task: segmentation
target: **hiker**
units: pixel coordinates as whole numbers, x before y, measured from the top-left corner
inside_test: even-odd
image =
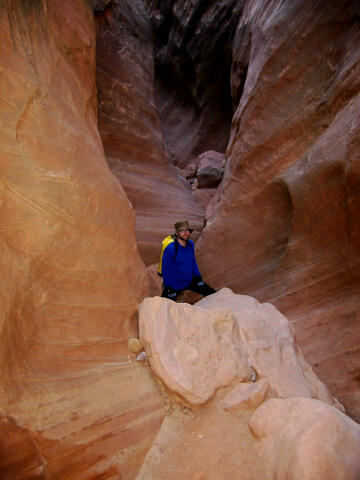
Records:
[[[190,237],[193,230],[190,226],[188,221],[183,221],[175,223],[175,234],[164,239],[162,254],[160,258],[159,274],[163,276],[163,290],[161,296],[176,301],[179,293],[185,290],[190,290],[206,296],[216,292],[216,291],[203,281],[196,262],[194,250],[194,244]]]

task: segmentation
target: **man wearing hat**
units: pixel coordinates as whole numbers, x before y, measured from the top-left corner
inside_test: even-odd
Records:
[[[162,259],[162,274],[164,282],[162,296],[163,297],[176,301],[179,293],[184,290],[190,290],[201,294],[205,296],[215,293],[215,290],[205,283],[203,281],[196,262],[194,250],[194,244],[190,237],[193,230],[190,226],[188,221],[183,221],[175,223],[175,232],[174,241],[168,244],[163,252]]]

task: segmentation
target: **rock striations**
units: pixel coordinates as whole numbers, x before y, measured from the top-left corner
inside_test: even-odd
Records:
[[[0,288],[0,479],[89,480],[93,479],[140,480],[260,480],[359,480],[359,426],[344,414],[335,394],[351,418],[360,419],[359,401],[360,195],[360,55],[359,2],[355,0],[208,0],[177,1],[147,0],[0,0],[0,262],[2,277]],[[152,291],[161,290],[161,281],[151,264],[158,260],[161,238],[172,231],[174,221],[187,218],[196,228],[195,240],[206,221],[197,249],[198,264],[207,281],[215,287],[230,286],[192,306],[157,298],[144,300],[140,309],[141,338],[148,354],[148,360],[139,341],[128,339],[138,335],[138,305],[150,293],[144,261],[155,278]]]
[[[360,352],[359,348],[360,328],[359,306],[360,290],[360,165],[358,152],[360,144],[360,56],[359,1],[270,1],[248,0],[235,33],[231,80],[235,111],[227,153],[228,160],[221,189],[211,207],[212,212],[197,248],[200,267],[211,284],[218,288],[228,286],[238,293],[244,293],[274,304],[291,320],[306,357],[320,377],[340,399],[352,417],[360,419],[359,372]]]
[[[150,15],[154,31],[155,73],[155,97],[165,141],[172,160],[178,166],[182,168],[195,156],[211,149],[226,151],[233,112],[229,79],[232,59],[232,43],[237,23],[245,0],[200,0],[190,1],[182,0],[167,2],[160,0],[144,0]]]
[[[196,239],[203,227],[204,210],[195,201],[190,188],[186,188],[170,161],[165,147],[154,99],[154,75],[153,38],[147,13],[141,0],[113,0],[110,5],[97,13],[97,74],[99,131],[103,142],[105,152],[111,171],[120,181],[131,202],[136,214],[135,233],[141,256],[147,266],[158,261],[160,241],[172,231],[175,221],[186,218],[194,225]]]
[[[139,472],[137,480],[170,480],[174,478],[218,480],[241,478],[247,480],[270,479],[287,480],[326,480],[330,479],[355,480],[360,476],[360,426],[343,414],[343,408],[314,373],[303,357],[287,319],[270,304],[261,304],[251,297],[233,294],[230,289],[223,289],[193,305],[179,304],[158,297],[143,300],[140,309],[140,342],[144,345],[151,368],[164,384],[172,408],[162,427]]]
[[[159,394],[147,372],[135,370],[128,358],[127,339],[137,333],[137,305],[148,292],[146,271],[137,251],[134,233],[134,212],[120,184],[108,169],[97,128],[95,70],[95,30],[92,11],[83,0],[0,2],[0,79],[0,134],[1,156],[0,179],[0,261],[2,276],[0,287],[1,306],[0,319],[0,436],[1,440],[0,475],[2,480],[52,479],[133,478],[160,424],[164,411]]]

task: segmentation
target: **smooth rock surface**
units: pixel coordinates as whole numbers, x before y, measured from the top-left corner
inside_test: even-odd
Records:
[[[222,184],[207,209],[205,230],[197,245],[197,256],[200,269],[214,288],[229,287],[236,292],[250,295],[273,304],[291,321],[304,354],[319,376],[338,397],[353,417],[360,419],[359,369],[360,359],[359,341],[360,335],[359,299],[360,295],[360,163],[358,154],[360,142],[360,54],[359,3],[355,1],[330,2],[325,0],[315,3],[308,1],[268,1],[248,0],[235,35],[231,78],[233,103],[235,111],[227,153],[227,166]]]
[[[240,480],[257,480],[265,478],[266,468],[257,451],[257,445],[248,426],[248,421],[253,411],[239,411],[226,413],[217,403],[210,401],[199,408],[194,414],[189,414],[176,410],[166,417],[152,447],[149,451],[140,470],[136,480],[172,480],[176,479],[189,480],[225,480],[242,478]]]
[[[228,386],[236,379],[241,382],[249,380],[252,367],[255,371],[257,378],[267,380],[269,396],[284,398],[299,396],[319,399],[341,407],[336,400],[332,398],[324,384],[319,381],[305,360],[293,336],[292,329],[287,319],[270,304],[261,304],[251,297],[233,294],[230,289],[223,289],[218,292],[197,302],[194,306],[174,302],[159,297],[147,298],[141,303],[139,310],[139,326],[140,340],[148,356],[151,368],[170,390],[180,395],[194,406],[208,401],[219,387]]]
[[[154,78],[153,39],[148,15],[141,0],[128,1],[112,0],[111,7],[96,16],[97,24],[97,61],[96,76],[98,92],[98,115],[99,129],[105,152],[111,171],[120,181],[131,202],[136,214],[135,232],[140,254],[147,266],[159,260],[162,239],[173,231],[174,222],[188,219],[195,229],[193,237],[197,238],[203,226],[204,210],[197,204],[190,190],[185,188],[183,183],[170,161],[165,147],[154,99]]]
[[[205,218],[206,218],[211,215],[208,215],[207,210],[213,199],[216,194],[216,189],[214,188],[203,188],[201,189],[195,189],[194,191],[194,195],[197,202],[205,211]]]
[[[135,480],[171,480],[175,478],[193,480],[201,473],[205,480],[227,480],[231,478],[245,480],[286,480],[290,478],[296,480],[359,480],[359,470],[360,426],[337,410],[325,403],[310,398],[271,399],[262,404],[257,410],[232,409],[225,413],[221,406],[221,392],[191,415],[176,410],[166,417],[155,441],[147,456]]]
[[[167,299],[157,297],[145,299],[142,303],[139,310],[139,319],[140,339],[149,359],[152,370],[158,375],[171,391],[178,393],[193,405],[204,403],[212,396],[217,388],[228,385],[238,376],[242,381],[247,378],[249,371],[248,361],[238,354],[232,334],[235,320],[231,313],[220,309],[214,309],[210,312],[185,304],[177,304]]]
[[[267,466],[267,471],[265,479],[272,480],[275,471],[277,480],[300,480],[309,479],[326,480],[330,479],[343,480],[357,480],[360,476],[360,426],[348,417],[325,403],[316,400],[304,398],[282,399],[270,399],[259,408],[250,419],[249,426],[259,441],[258,446],[260,455]]]
[[[1,3],[0,16],[0,123],[1,166],[0,171],[0,263],[1,268],[0,355],[1,452],[0,475],[2,479],[47,479],[134,478],[165,413],[161,397],[147,369],[136,369],[128,359],[127,338],[138,335],[137,305],[148,292],[146,271],[137,251],[134,232],[134,212],[121,186],[109,170],[97,128],[95,70],[95,29],[92,11],[86,2],[80,0],[44,1],[33,2],[7,1]]]

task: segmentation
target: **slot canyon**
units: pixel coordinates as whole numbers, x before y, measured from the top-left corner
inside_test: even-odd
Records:
[[[0,479],[109,480],[360,480],[360,145],[360,2],[351,0],[0,0],[0,226],[1,303],[0,308]],[[189,220],[198,264],[204,278],[217,292],[205,298],[187,293],[176,303],[161,297],[161,280],[156,273],[163,238],[173,232],[175,221]],[[138,339],[139,350],[132,349],[129,339]]]

